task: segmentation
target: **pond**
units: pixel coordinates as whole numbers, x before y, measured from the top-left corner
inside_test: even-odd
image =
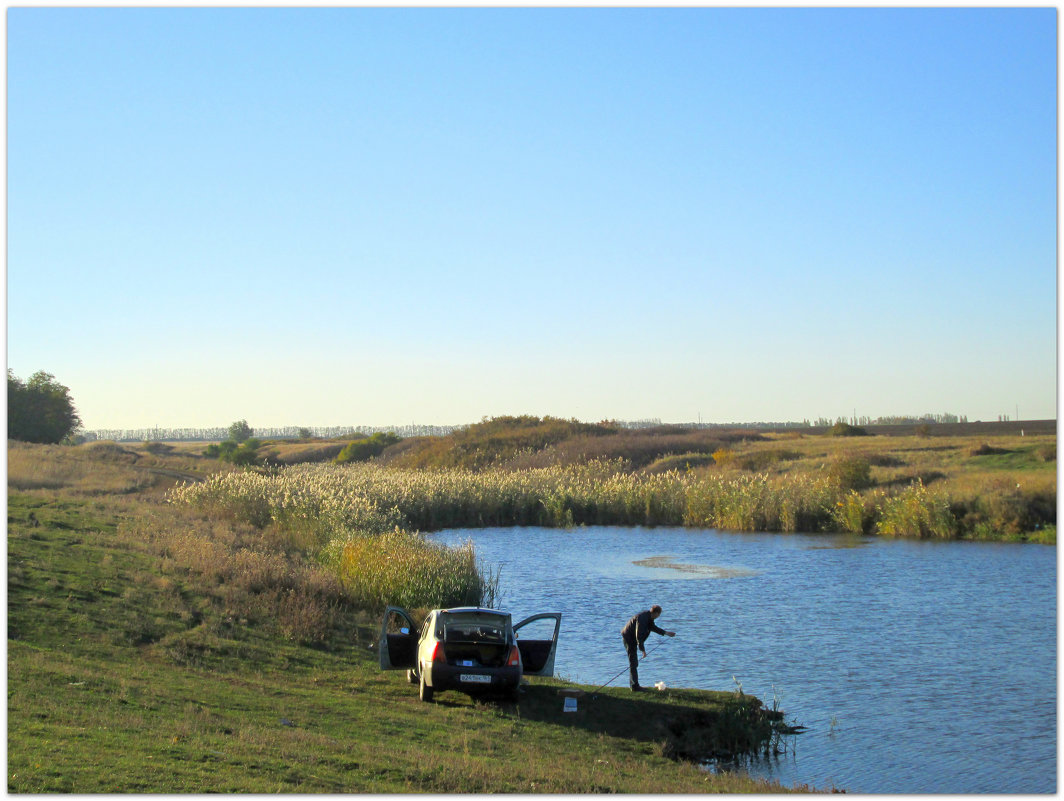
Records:
[[[675,639],[651,635],[640,671],[641,683],[747,692],[786,711],[787,719],[808,729],[787,741],[786,754],[749,761],[742,767],[753,775],[853,793],[1056,793],[1056,548],[1036,545],[896,540],[842,535],[748,534],[676,528],[589,527],[568,529],[508,528],[450,530],[432,536],[448,545],[472,539],[483,566],[500,573],[498,606],[520,618],[540,611],[564,613],[556,665],[558,676],[589,685],[627,686],[626,658],[619,631],[629,616],[658,602],[664,609],[659,626],[677,632]]]

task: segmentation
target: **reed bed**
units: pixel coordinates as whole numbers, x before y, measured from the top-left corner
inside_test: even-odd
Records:
[[[491,578],[482,577],[477,566],[472,542],[452,549],[402,531],[395,531],[384,535],[352,536],[331,541],[322,552],[322,562],[334,569],[353,603],[360,608],[379,610],[390,604],[409,608],[479,605],[490,596]]]
[[[995,530],[1002,536],[1032,531],[1046,524],[1055,524],[1055,484],[1051,477],[1019,483],[1000,477],[988,482],[929,487],[918,477],[909,482],[854,488],[851,471],[822,470],[818,472],[769,474],[734,471],[667,471],[663,473],[628,472],[622,460],[518,471],[410,470],[369,465],[298,465],[267,475],[249,472],[214,475],[202,482],[172,490],[170,499],[228,515],[256,526],[279,525],[304,542],[326,543],[359,535],[440,530],[448,527],[614,525],[679,525],[744,531],[877,533],[890,536],[969,537],[980,527],[980,537]]]
[[[416,533],[451,527],[617,525],[667,525],[770,532],[835,532],[928,538],[1011,538],[1055,542],[1055,484],[1042,479],[1026,485],[978,485],[930,488],[919,477],[907,483],[870,486],[868,467],[779,474],[713,471],[632,472],[622,459],[517,471],[452,469],[412,470],[368,464],[292,466],[267,474],[251,472],[222,474],[170,491],[170,500],[277,532],[294,546],[310,550],[339,577],[348,593],[369,609],[391,602],[416,607],[480,602],[491,582],[480,574],[472,546],[449,550],[428,542]]]

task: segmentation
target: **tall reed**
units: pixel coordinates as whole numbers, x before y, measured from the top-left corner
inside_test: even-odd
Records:
[[[316,553],[340,575],[347,589],[370,605],[405,597],[414,606],[472,602],[486,585],[472,551],[457,555],[432,545],[412,532],[479,526],[682,525],[745,531],[878,533],[882,535],[945,538],[961,536],[987,537],[994,526],[1018,530],[1055,524],[1054,487],[996,490],[992,497],[950,497],[946,492],[930,490],[920,479],[907,486],[864,486],[869,480],[868,462],[857,458],[814,472],[755,474],[735,470],[636,472],[623,460],[592,461],[584,464],[520,470],[411,470],[367,464],[291,466],[267,475],[246,472],[214,475],[202,482],[177,488],[169,494],[172,501],[191,504],[210,514],[225,515],[289,538],[290,545]]]
[[[956,530],[956,520],[950,510],[948,501],[942,496],[928,491],[921,480],[917,480],[899,494],[884,499],[880,508],[876,529],[878,533],[890,536],[913,536],[948,539],[952,537]]]
[[[390,604],[410,608],[476,605],[485,600],[489,579],[482,577],[477,569],[475,553],[472,542],[451,548],[402,531],[395,531],[387,534],[358,536],[332,540],[322,552],[322,562],[333,567],[354,603],[363,608],[379,610]]]

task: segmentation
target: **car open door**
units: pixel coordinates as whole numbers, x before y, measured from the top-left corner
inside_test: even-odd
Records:
[[[388,606],[382,622],[379,643],[380,668],[384,670],[409,669],[415,668],[418,637],[417,629],[408,613],[403,608]]]
[[[514,625],[513,629],[522,660],[524,675],[553,677],[557,642],[560,629],[561,613],[543,613],[529,617]]]

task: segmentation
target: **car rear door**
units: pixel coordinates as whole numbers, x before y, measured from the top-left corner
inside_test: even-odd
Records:
[[[512,627],[521,656],[524,675],[553,677],[557,642],[560,629],[561,613],[542,613],[526,618]]]
[[[383,619],[378,646],[379,652],[380,668],[384,670],[411,669],[415,667],[418,638],[417,629],[408,613],[403,608],[388,606]]]

